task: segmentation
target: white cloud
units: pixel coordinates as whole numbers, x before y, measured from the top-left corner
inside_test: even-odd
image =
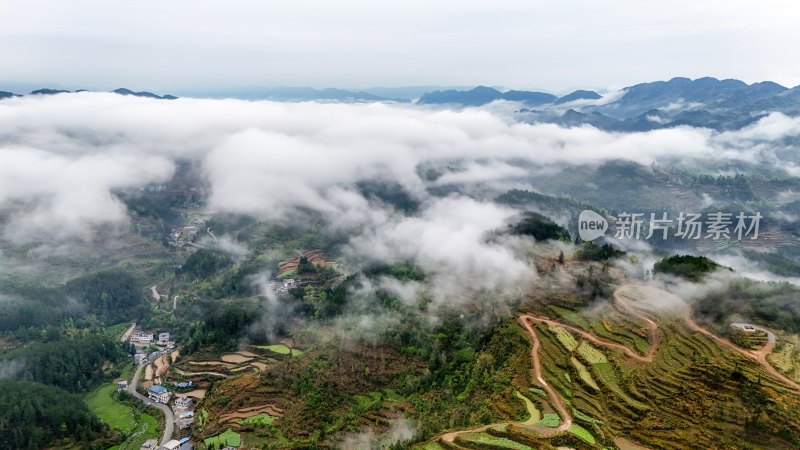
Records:
[[[109,94],[86,93],[3,100],[0,105],[0,209],[13,209],[6,237],[17,231],[58,234],[85,233],[85,225],[124,223],[126,216],[122,205],[112,196],[113,190],[139,187],[168,178],[177,159],[199,160],[211,186],[210,209],[276,218],[299,206],[339,216],[339,223],[357,225],[360,216],[348,219],[350,212],[369,214],[372,207],[351,188],[356,181],[373,178],[396,181],[423,202],[427,196],[416,170],[420,163],[441,164],[456,160],[465,171],[444,174],[439,183],[476,184],[505,181],[526,174],[514,161],[525,161],[539,165],[594,162],[619,157],[647,164],[659,157],[752,159],[772,159],[770,141],[761,141],[762,149],[755,155],[745,144],[761,138],[777,139],[783,133],[796,133],[798,120],[775,114],[742,131],[717,134],[705,129],[678,128],[631,134],[605,132],[591,127],[563,128],[550,124],[522,124],[478,107],[456,111],[421,108],[409,105],[288,103],[185,99],[162,101]]]

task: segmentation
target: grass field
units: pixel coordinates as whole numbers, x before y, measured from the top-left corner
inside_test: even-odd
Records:
[[[131,323],[125,322],[126,323],[121,323],[113,325],[107,326],[105,330],[107,334],[115,339],[121,338],[123,334],[131,325]]]
[[[156,418],[148,414],[140,414],[136,431],[132,434],[121,444],[108,450],[139,450],[144,442],[149,439],[158,439],[161,437],[158,429],[158,422]]]
[[[585,330],[590,330],[590,324],[588,320],[575,311],[570,309],[561,307],[556,305],[548,305],[548,308],[556,314],[560,316],[568,322],[576,326]]]
[[[588,385],[597,391],[601,390],[591,375],[588,369],[579,361],[575,357],[571,357],[570,360],[573,365],[577,370],[581,379]]]
[[[382,399],[382,394],[378,392],[368,392],[368,395],[355,395],[354,398],[357,406],[362,409],[367,409],[378,404]]]
[[[490,446],[489,448],[500,448],[518,450],[533,450],[531,447],[511,440],[510,439],[493,436],[487,433],[468,433],[459,436],[455,442],[463,441],[466,443],[474,443],[474,444]]]
[[[262,413],[257,415],[246,418],[241,421],[242,424],[262,426],[269,425],[273,423],[276,417],[270,415],[266,413]]]
[[[558,340],[567,350],[572,351],[578,347],[578,343],[574,337],[565,329],[559,326],[553,325],[548,325],[548,329],[554,334]]]
[[[561,420],[558,414],[552,413],[546,413],[540,421],[535,425],[554,428],[559,426]]]
[[[775,351],[771,354],[767,356],[767,360],[777,369],[781,372],[787,374],[793,371],[795,367],[795,363],[793,359],[794,345],[790,343],[786,343],[781,346],[780,351]]]
[[[600,364],[607,363],[608,361],[603,352],[590,345],[586,341],[582,341],[577,349],[578,354],[586,361],[591,364]]]
[[[439,443],[436,442],[432,442],[427,444],[423,447],[423,450],[444,450],[444,446],[443,448]]]
[[[216,436],[211,437],[204,440],[204,444],[208,447],[214,444],[220,448],[226,446],[226,445],[235,447],[239,447],[241,444],[241,438],[240,434],[233,431],[229,428],[224,432]]]
[[[303,353],[303,351],[296,349],[290,349],[286,345],[280,344],[273,344],[271,345],[254,346],[257,348],[267,350],[283,355],[287,355],[291,352],[292,356],[301,356]]]
[[[515,395],[523,401],[529,414],[529,418],[523,423],[526,425],[534,425],[541,420],[540,412],[539,411],[531,400],[516,390]]]
[[[596,442],[595,438],[589,431],[577,424],[572,424],[569,430],[570,433],[576,436],[582,440],[590,444],[595,444]]]
[[[133,408],[118,402],[110,396],[116,391],[116,384],[103,384],[87,394],[85,399],[90,409],[103,421],[113,428],[128,434],[136,427],[137,423],[133,412]]]

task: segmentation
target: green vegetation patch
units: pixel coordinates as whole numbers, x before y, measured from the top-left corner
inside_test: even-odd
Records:
[[[577,349],[578,354],[586,361],[591,364],[600,364],[607,363],[608,361],[604,353],[589,344],[585,341],[582,341]]]
[[[573,410],[573,415],[575,419],[588,423],[595,424],[601,424],[604,422],[603,421],[593,418],[582,412],[578,410]]]
[[[552,325],[548,324],[548,328],[556,337],[561,344],[570,351],[574,351],[578,347],[578,343],[574,337],[567,330],[562,327],[556,325]]]
[[[590,330],[590,323],[580,314],[574,310],[556,305],[548,305],[548,308],[556,314],[562,317],[565,321],[578,327],[586,330]]]
[[[559,415],[554,413],[546,413],[539,422],[536,423],[537,426],[541,426],[554,428],[559,426],[561,420]]]
[[[160,434],[158,431],[158,422],[156,418],[148,414],[141,413],[138,418],[139,422],[134,432],[130,434],[124,442],[108,450],[139,450],[146,440],[151,439],[156,439],[160,438]]]
[[[530,417],[523,423],[526,425],[534,425],[541,420],[540,412],[529,398],[525,396],[518,391],[515,391],[515,395],[522,400],[525,404]]]
[[[648,406],[632,398],[619,386],[617,376],[611,363],[603,363],[599,364],[594,364],[592,367],[599,382],[621,398],[628,404],[637,409],[642,410],[647,409]]]
[[[578,372],[580,377],[582,381],[594,389],[598,391],[600,390],[599,387],[591,375],[589,371],[578,359],[573,356],[569,359]]]
[[[674,255],[663,259],[655,264],[654,268],[654,272],[659,273],[665,273],[679,276],[694,281],[699,281],[703,276],[720,268],[721,266],[705,256],[679,255]]]
[[[569,430],[570,433],[576,436],[582,440],[590,444],[595,444],[596,442],[595,438],[589,431],[577,424],[572,424]]]
[[[126,433],[131,432],[136,426],[136,420],[132,408],[119,402],[112,398],[112,394],[116,391],[116,384],[105,384],[88,393],[85,398],[90,410],[104,422],[113,428]]]
[[[355,395],[354,397],[357,407],[358,407],[364,410],[368,409],[376,405],[381,401],[383,397],[381,393],[377,392],[369,392],[368,395]]]
[[[548,397],[547,396],[546,392],[542,389],[535,387],[530,387],[529,386],[528,391],[538,396],[544,397]]]
[[[519,450],[534,450],[530,447],[503,437],[498,437],[485,433],[468,433],[457,436],[456,442],[461,441],[468,443],[480,444],[500,448]]]
[[[523,214],[523,218],[519,223],[509,226],[512,233],[517,234],[533,236],[537,241],[556,240],[570,242],[571,238],[569,232],[565,229],[557,224],[547,217],[535,212],[528,211]]]
[[[291,349],[283,344],[273,344],[271,345],[254,346],[257,347],[255,348],[268,350],[282,355],[287,355],[291,352],[292,356],[301,356],[303,353],[303,351],[296,349]]]
[[[431,442],[426,444],[421,448],[424,450],[444,450],[444,446],[443,448],[438,442]]]
[[[241,424],[261,426],[271,425],[274,421],[275,417],[266,413],[262,413],[257,415],[246,418],[241,421]]]
[[[216,436],[211,437],[204,440],[204,444],[208,447],[215,444],[217,448],[221,448],[225,446],[229,446],[238,447],[241,445],[241,438],[240,434],[235,432],[228,428],[226,431]]]
[[[283,271],[277,275],[277,278],[282,279],[295,277],[298,273],[298,269],[296,268],[292,268]]]
[[[782,373],[792,376],[797,369],[797,364],[794,358],[794,350],[795,348],[793,344],[787,342],[782,345],[779,351],[774,351],[770,354],[766,356],[767,361]]]

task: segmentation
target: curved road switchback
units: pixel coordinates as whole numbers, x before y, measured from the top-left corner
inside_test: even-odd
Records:
[[[160,445],[164,445],[171,440],[174,429],[174,416],[172,410],[165,404],[154,402],[147,397],[142,395],[135,390],[138,383],[139,378],[144,367],[144,365],[139,365],[134,374],[132,381],[128,386],[128,392],[135,397],[147,405],[153,406],[161,410],[165,416],[165,426]]]

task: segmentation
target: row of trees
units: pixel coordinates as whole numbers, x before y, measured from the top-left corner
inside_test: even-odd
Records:
[[[68,391],[77,393],[87,391],[116,374],[105,371],[104,367],[108,362],[115,363],[121,361],[127,356],[121,344],[103,333],[91,332],[85,330],[72,337],[66,337],[53,341],[33,344],[11,355],[6,361],[21,361],[23,367],[20,377],[45,384],[59,387]]]
[[[81,321],[89,315],[106,324],[112,324],[130,320],[140,317],[146,309],[142,283],[134,276],[127,272],[114,270],[96,273],[77,278],[60,287],[50,288],[20,284],[9,284],[2,286],[5,293],[11,296],[11,301],[0,303],[0,333],[16,331],[28,327],[58,326],[66,317]]]
[[[88,407],[78,395],[72,394],[60,388],[27,381],[0,379],[0,448],[32,450],[53,446],[54,442],[61,442],[55,446],[61,448],[73,447],[70,443],[88,449],[102,449],[108,447],[108,427],[89,411]]]

